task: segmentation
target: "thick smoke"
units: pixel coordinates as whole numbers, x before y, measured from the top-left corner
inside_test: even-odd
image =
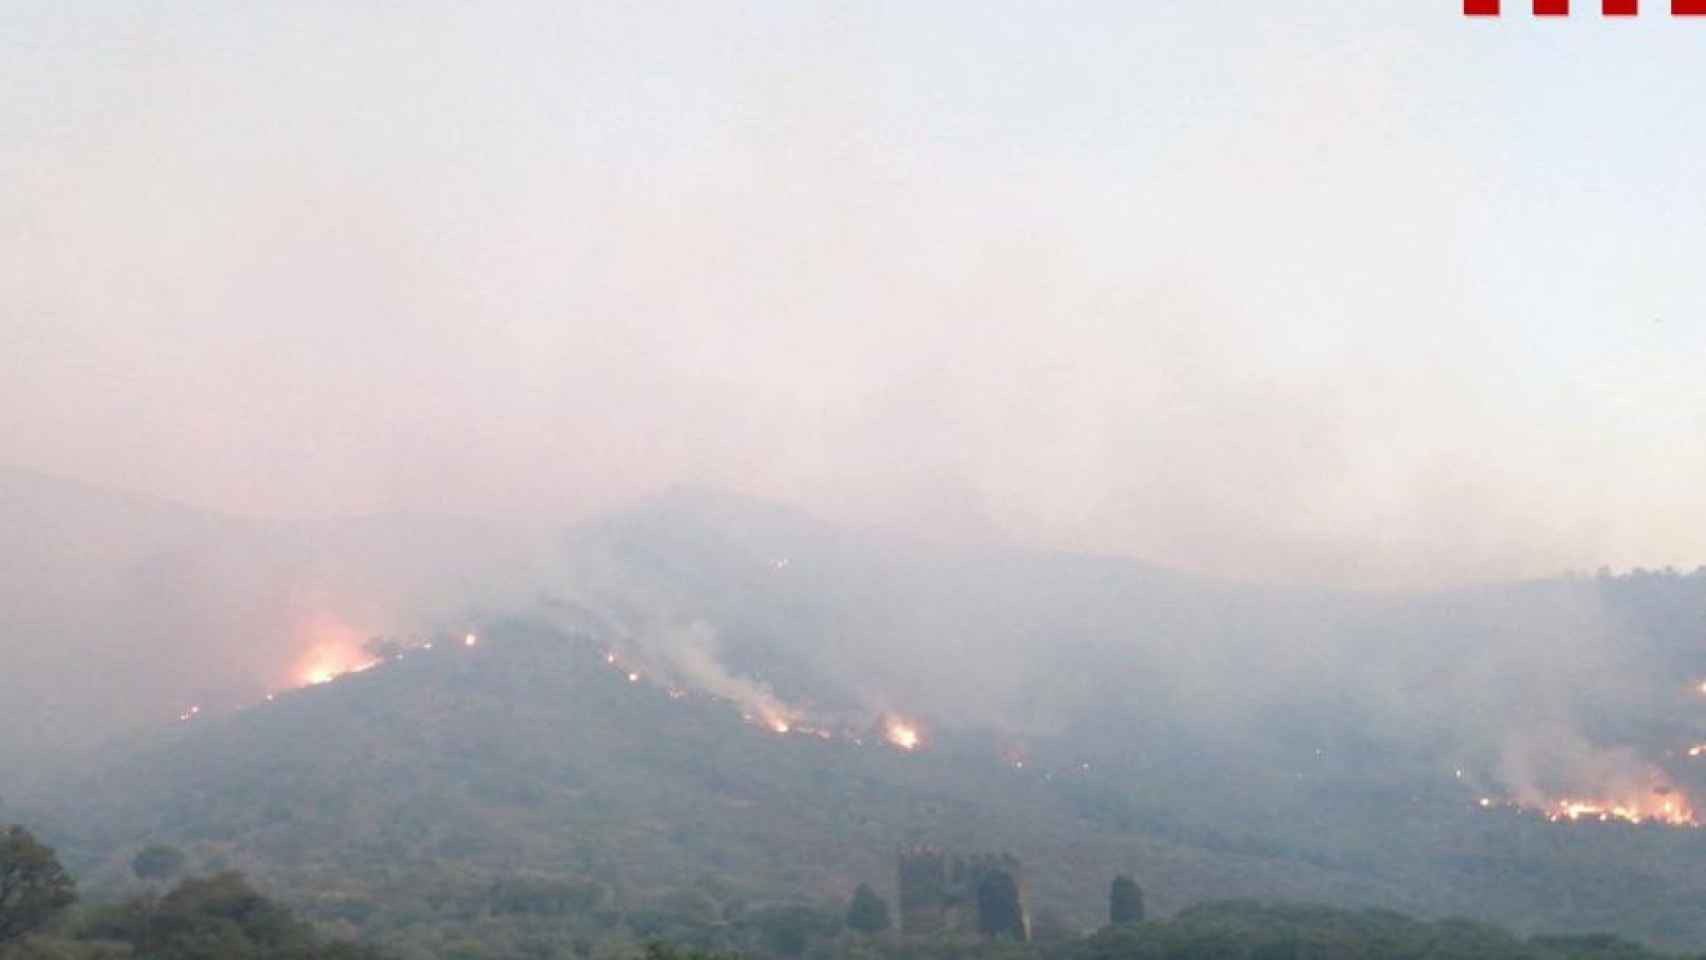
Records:
[[[797,716],[796,711],[783,701],[764,683],[732,674],[719,658],[717,633],[710,625],[701,620],[683,627],[667,630],[650,645],[653,652],[662,659],[667,671],[682,684],[736,702],[749,715],[778,730],[786,730]]]
[[[486,612],[579,610],[690,683],[764,711],[787,700],[730,663],[735,639],[852,688],[813,694],[1056,732],[1083,702],[1118,698],[1228,737],[1296,699],[1354,703],[1395,738],[1433,741],[1516,797],[1647,775],[1646,735],[1595,720],[1659,698],[1666,682],[1625,657],[1627,631],[1575,593],[1410,598],[1409,591],[1599,567],[1697,563],[1702,409],[1697,218],[1677,218],[1670,197],[1690,180],[1689,93],[1566,30],[1516,56],[1422,3],[1373,0],[1307,18],[1283,3],[1006,5],[968,17],[942,5],[689,7],[529,3],[416,10],[289,4],[71,13],[67,4],[23,0],[0,23],[0,346],[0,460],[155,498],[152,502],[3,478],[0,690],[34,738],[107,718],[131,728],[232,687],[271,687],[327,615],[357,634],[437,629]],[[844,525],[825,547],[648,539],[568,560],[549,540],[562,529],[687,481],[808,508]],[[1606,189],[1580,130],[1627,130],[1641,154],[1607,160],[1650,199]],[[1136,573],[1136,562],[1232,581],[1325,586],[1298,593]],[[1642,62],[1691,69],[1697,50],[1654,41]],[[850,553],[844,530],[892,536]],[[1504,70],[1555,78],[1542,92]],[[1051,565],[1052,550],[1105,556]]]
[[[712,483],[853,522],[969,540],[1001,535],[1036,546],[1100,551],[1249,580],[1408,587],[1636,563],[1694,562],[1695,537],[1658,517],[1686,515],[1701,484],[1697,334],[1651,315],[1692,283],[1608,256],[1567,272],[1512,225],[1554,208],[1564,225],[1541,239],[1590,236],[1599,190],[1566,186],[1515,211],[1485,156],[1512,156],[1498,79],[1466,66],[1461,24],[1417,5],[1389,0],[1335,10],[1328,30],[1269,3],[1092,5],[1067,16],[1017,4],[985,16],[759,5],[739,13],[533,3],[412,13],[305,6],[69,14],[63,4],[24,2],[6,16],[0,125],[30,147],[0,153],[0,302],[9,376],[0,379],[0,459],[252,517],[408,512],[566,523],[685,481]],[[1652,91],[1626,91],[1609,117],[1548,88],[1570,106],[1532,132],[1569,136],[1621,120]],[[1630,138],[1652,156],[1695,156],[1665,122]],[[1533,285],[1507,259],[1521,253],[1553,279]],[[956,56],[917,38],[960,35]]]

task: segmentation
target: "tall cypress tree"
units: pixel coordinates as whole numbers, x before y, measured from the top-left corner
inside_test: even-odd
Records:
[[[873,891],[868,884],[861,883],[856,889],[851,901],[846,918],[846,925],[856,932],[872,934],[887,930],[890,926],[890,915],[887,903]]]
[[[1144,908],[1141,890],[1132,878],[1123,874],[1116,877],[1111,884],[1109,900],[1109,921],[1111,925],[1116,925],[1141,922],[1144,918]]]

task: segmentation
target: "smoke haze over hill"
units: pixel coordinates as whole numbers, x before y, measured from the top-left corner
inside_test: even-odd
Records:
[[[1698,273],[1655,252],[1640,259],[1602,247],[1695,249],[1698,237],[1659,200],[1688,175],[1661,158],[1694,155],[1684,128],[1657,120],[1682,97],[1661,66],[1693,49],[1644,18],[1638,69],[1588,21],[1476,31],[1426,5],[1388,0],[1354,5],[1088,4],[1068,14],[1014,5],[822,12],[771,2],[720,13],[526,3],[495,12],[436,5],[410,13],[309,7],[14,4],[0,21],[0,222],[0,344],[0,461],[248,517],[427,513],[565,524],[689,481],[795,504],[841,522],[1119,555],[1241,579],[1356,586],[1438,585],[1634,565],[1691,567],[1706,556],[1690,516],[1704,481]],[[1637,127],[1643,154],[1572,162],[1575,130]],[[1521,70],[1558,77],[1511,122]],[[1612,165],[1644,185],[1616,207],[1599,179]]]
[[[1282,729],[1300,751],[1381,745],[1401,770],[1418,763],[1492,795],[1535,806],[1589,792],[1645,799],[1654,787],[1692,787],[1699,777],[1680,754],[1697,734],[1700,623],[1706,622],[1706,587],[1699,576],[1657,576],[1658,593],[1595,578],[1570,578],[1406,597],[1243,585],[1185,575],[1114,558],[1040,552],[995,544],[959,545],[830,525],[795,510],[710,491],[685,490],[561,531],[532,531],[417,516],[313,524],[241,522],[14,473],[7,478],[12,524],[48,548],[8,603],[6,696],[34,720],[6,739],[9,749],[59,750],[161,725],[193,704],[222,713],[309,681],[317,651],[337,648],[320,669],[349,670],[368,636],[456,636],[493,617],[526,617],[593,637],[639,676],[730,699],[768,724],[867,725],[890,713],[1015,736],[1076,736],[1092,743],[1133,723],[1155,724],[1233,760]],[[90,661],[122,665],[110,674],[87,671]]]
[[[740,903],[847,894],[903,843],[1009,844],[1051,864],[1038,893],[1087,925],[1109,872],[1148,868],[1176,883],[1152,903],[1270,893],[1558,926],[1596,921],[1673,944],[1706,944],[1706,567],[1706,282],[1696,92],[1700,36],[1685,17],[1465,18],[1448,2],[723,3],[271,4],[242,0],[11,0],[0,16],[0,822],[38,816],[96,885],[126,893],[137,847],[181,842],[200,866],[236,863],[293,891],[322,924],[368,922],[319,896],[327,879],[384,886],[368,905],[393,930],[434,922],[444,901],[500,925],[489,900],[524,867],[638,911],[679,895],[713,927]],[[704,872],[714,893],[671,885]]]

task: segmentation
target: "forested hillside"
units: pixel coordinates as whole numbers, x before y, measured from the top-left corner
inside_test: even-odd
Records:
[[[93,896],[135,894],[130,858],[148,845],[181,847],[193,872],[239,868],[313,921],[346,936],[428,953],[459,937],[497,945],[524,934],[598,945],[662,936],[718,944],[735,916],[837,916],[859,882],[892,895],[896,848],[911,843],[1015,854],[1025,865],[1027,898],[1044,930],[1094,930],[1109,877],[1135,874],[1155,915],[1226,897],[1316,901],[1490,920],[1526,933],[1610,931],[1682,949],[1706,943],[1706,837],[1641,805],[1684,804],[1672,819],[1690,824],[1706,766],[1689,752],[1705,725],[1705,575],[1666,572],[1568,578],[1415,597],[1248,588],[1105,558],[941,544],[826,525],[798,512],[704,491],[685,491],[571,530],[514,570],[487,610],[446,596],[425,605],[418,631],[373,646],[373,667],[315,687],[279,689],[158,722],[92,753],[58,751],[59,771],[34,787],[22,777],[0,795],[0,819],[40,824]],[[419,572],[455,553],[454,570],[507,570],[479,539],[418,532],[389,554],[376,548],[388,524],[323,534],[343,546],[304,568],[335,574],[407,552]],[[373,593],[403,604],[434,578],[373,575],[346,584],[412,584]],[[332,593],[310,593],[326,618],[357,619]],[[897,747],[885,726],[900,718],[921,742]],[[1556,824],[1558,797],[1591,812]],[[161,666],[187,653],[152,637]]]
[[[1314,900],[1492,919],[1529,931],[1613,930],[1681,947],[1702,940],[1699,869],[1706,847],[1700,832],[1651,824],[1555,824],[1515,810],[1483,810],[1452,781],[1404,781],[1402,766],[1371,772],[1369,757],[1324,765],[1302,781],[1278,763],[1214,757],[1175,728],[1124,726],[1129,752],[1104,752],[1066,737],[1029,737],[1018,761],[1010,737],[995,729],[933,723],[918,751],[798,732],[782,735],[743,720],[737,704],[629,678],[598,640],[514,621],[483,630],[478,647],[442,646],[224,717],[182,724],[169,738],[139,745],[3,817],[43,822],[88,890],[103,897],[135,892],[130,857],[150,843],[181,846],[193,871],[239,868],[328,930],[405,950],[432,951],[465,939],[498,946],[527,935],[596,945],[663,936],[692,943],[723,944],[734,918],[775,911],[833,918],[860,881],[891,894],[896,847],[919,840],[962,850],[1009,850],[1025,863],[1032,909],[1044,929],[1082,932],[1100,924],[1106,881],[1118,872],[1136,873],[1156,914],[1227,896]],[[1289,732],[1250,746],[1279,749]]]

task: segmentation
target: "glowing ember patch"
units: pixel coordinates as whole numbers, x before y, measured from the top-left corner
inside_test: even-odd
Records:
[[[771,703],[760,703],[754,705],[756,716],[751,712],[743,711],[743,719],[750,723],[758,724],[776,734],[787,734],[795,730],[795,716],[779,706]]]
[[[1639,824],[1649,817],[1639,808],[1620,805],[1605,805],[1593,802],[1562,800],[1557,803],[1556,808],[1549,818],[1556,822],[1561,820],[1578,821],[1584,819],[1591,819],[1600,822],[1608,822],[1613,819]],[[1654,816],[1658,819],[1669,819],[1659,816]]]
[[[1586,800],[1567,798],[1558,800],[1543,808],[1527,807],[1520,803],[1501,803],[1497,805],[1533,810],[1554,823],[1574,823],[1585,822],[1641,824],[1650,822],[1677,827],[1699,827],[1698,822],[1687,798],[1670,786],[1662,785],[1643,795],[1633,793],[1617,800]],[[1485,808],[1496,805],[1490,798],[1482,798],[1479,805]]]
[[[322,616],[302,626],[306,648],[290,672],[290,687],[326,684],[344,675],[369,669],[380,662],[367,652],[364,641],[366,634],[332,618]]]
[[[921,740],[917,727],[897,719],[889,719],[885,726],[885,736],[889,743],[903,750],[913,751],[920,745]]]

